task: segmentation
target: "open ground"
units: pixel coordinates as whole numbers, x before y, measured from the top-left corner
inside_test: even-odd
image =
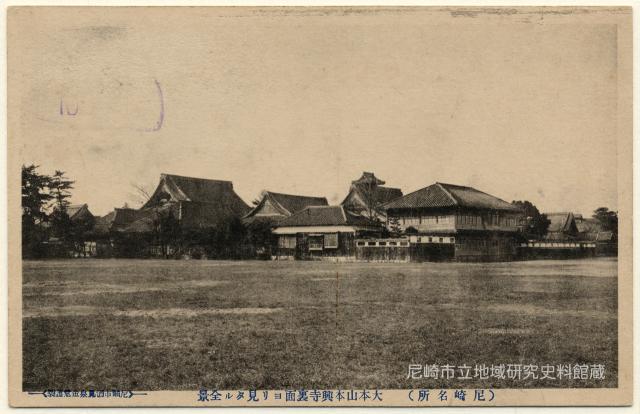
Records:
[[[615,387],[617,383],[617,259],[518,262],[485,264],[439,263],[415,264],[227,261],[90,260],[26,261],[23,268],[23,390],[73,389],[193,390],[203,387],[211,389],[379,388]],[[407,379],[408,364],[605,364],[605,380],[479,380]]]

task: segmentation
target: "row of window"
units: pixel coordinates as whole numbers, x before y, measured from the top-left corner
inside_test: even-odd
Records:
[[[338,248],[338,233],[328,233],[330,234],[316,235],[308,236],[308,246],[309,250],[321,250],[325,249]],[[295,235],[281,235],[278,239],[278,247],[285,249],[295,249],[297,245],[297,240]]]
[[[516,218],[508,217],[503,217],[497,214],[493,214],[483,217],[474,215],[442,216],[417,216],[399,217],[398,219],[401,224],[405,226],[419,225],[423,224],[427,225],[446,224],[454,224],[454,220],[457,220],[457,223],[463,225],[471,225],[478,226],[483,224],[491,226],[495,226],[499,225],[511,227],[514,227],[518,224]]]
[[[370,247],[399,247],[397,246],[406,247],[410,246],[408,241],[356,241],[356,245],[361,247],[365,246]]]
[[[452,237],[445,237],[425,236],[414,236],[411,241],[415,243],[454,243],[456,238]]]

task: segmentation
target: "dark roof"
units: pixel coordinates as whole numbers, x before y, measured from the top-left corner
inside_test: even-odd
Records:
[[[470,187],[440,183],[439,182],[406,195],[390,202],[384,205],[384,209],[426,208],[464,207],[482,209],[498,210],[520,212],[519,208],[503,200],[483,192]]]
[[[138,219],[148,214],[144,211],[128,208],[115,208],[113,211],[104,216],[95,218],[94,231],[97,233],[107,233],[112,230],[119,230],[123,229]]]
[[[610,241],[614,240],[614,233],[611,231],[602,231],[598,233],[596,237],[596,241]]]
[[[575,221],[572,213],[568,212],[563,212],[561,213],[545,213],[546,217],[549,219],[550,223],[547,230],[549,232],[566,232],[571,231],[572,227],[572,222],[575,223]]]
[[[576,219],[576,225],[580,233],[595,232],[595,233],[603,231],[602,224],[596,219],[590,218],[592,219]]]
[[[337,225],[362,226],[373,227],[378,226],[378,224],[360,215],[352,213],[341,206],[312,206],[306,208],[279,222],[276,227],[307,226],[328,226]]]
[[[324,197],[318,197],[294,195],[270,192],[269,191],[268,195],[281,206],[285,208],[291,215],[309,206],[327,206],[329,201]]]
[[[72,221],[74,221],[86,219],[90,219],[94,217],[92,213],[88,210],[88,206],[86,203],[84,204],[69,205],[66,210],[67,214]]]
[[[269,199],[283,216],[289,216],[309,206],[327,206],[329,201],[324,197],[304,196],[279,193],[264,191],[260,203],[251,210],[244,218],[249,218],[260,211],[266,200]]]
[[[397,188],[378,186],[375,193],[378,204],[385,204],[398,198],[402,197],[403,193],[402,193],[401,189]]]
[[[356,180],[352,181],[352,184],[369,184],[373,183],[376,185],[384,185],[385,183],[386,182],[376,177],[374,173],[370,172],[363,172],[360,178]]]
[[[245,214],[249,210],[249,206],[234,192],[232,182],[228,181],[189,177],[167,174],[161,174],[160,182],[153,194],[142,209],[156,206],[160,200],[167,192],[173,201],[189,201],[201,203],[222,204],[236,211],[241,215]]]

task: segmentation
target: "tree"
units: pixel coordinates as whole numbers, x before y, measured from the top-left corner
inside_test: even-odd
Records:
[[[594,211],[592,217],[597,220],[605,231],[611,231],[615,237],[617,237],[618,231],[618,216],[616,211],[612,211],[605,207],[600,207]]]
[[[398,217],[390,217],[389,220],[389,230],[390,232],[394,237],[399,235],[402,234],[402,230]]]
[[[58,170],[50,177],[48,185],[51,198],[51,205],[52,213],[50,214],[51,230],[53,235],[61,240],[64,244],[73,242],[73,232],[72,223],[67,212],[67,209],[70,203],[68,200],[71,196],[70,190],[73,189],[74,181],[70,180],[65,177],[65,172]]]
[[[21,199],[22,205],[22,253],[23,257],[38,257],[43,256],[42,243],[46,238],[46,232],[44,224],[48,219],[46,208],[51,199],[51,195],[47,191],[51,177],[37,172],[38,166],[32,164],[28,166],[22,165]]]
[[[149,186],[135,183],[131,181],[130,185],[134,191],[131,193],[129,193],[129,197],[137,204],[141,206],[145,204],[149,200],[153,194],[153,188]]]
[[[525,200],[526,201],[512,201],[512,204],[520,208],[524,215],[524,221],[522,224],[522,236],[528,240],[531,239],[540,239],[546,235],[550,222],[546,215],[539,212],[538,208],[530,202]]]

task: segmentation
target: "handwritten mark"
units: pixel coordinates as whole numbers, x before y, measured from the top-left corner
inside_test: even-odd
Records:
[[[164,119],[164,101],[162,89],[160,83],[155,78],[154,80],[157,90],[160,103],[160,109],[159,118],[154,127],[149,129],[145,129],[146,132],[154,132],[159,131],[162,127]]]
[[[61,98],[60,102],[59,111],[60,116],[64,116],[65,114],[69,116],[73,116],[77,115],[78,111],[78,106],[76,102],[74,113],[69,111],[69,106],[66,106],[66,111],[65,109],[65,105],[63,100]]]

